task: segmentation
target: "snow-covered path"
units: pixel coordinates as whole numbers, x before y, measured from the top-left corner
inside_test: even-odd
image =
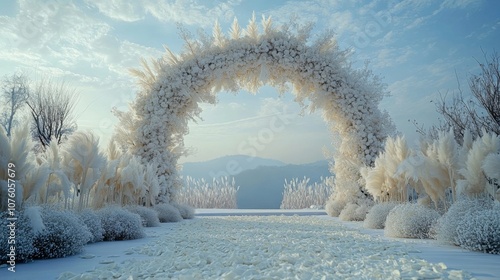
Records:
[[[500,279],[500,256],[466,251],[456,247],[437,244],[434,240],[409,240],[384,237],[382,230],[367,230],[358,222],[342,222],[337,218],[327,217],[324,212],[314,210],[197,210],[198,218],[177,223],[163,224],[159,227],[146,228],[147,237],[136,240],[98,243],[87,245],[84,252],[78,255],[60,259],[40,260],[26,264],[18,264],[16,273],[11,273],[0,267],[0,279],[288,279],[403,279],[441,278],[446,279],[468,279],[472,276],[478,279]]]
[[[471,276],[466,272],[447,269],[444,264],[435,264],[410,256],[412,248],[402,243],[392,242],[364,234],[327,219],[309,216],[240,216],[238,217],[206,217],[180,223],[151,243],[130,249],[126,254],[150,256],[139,260],[132,258],[119,263],[113,261],[109,264],[102,264],[92,271],[79,275],[64,273],[61,278],[84,279],[111,278],[126,279],[395,279],[424,278],[467,279]]]

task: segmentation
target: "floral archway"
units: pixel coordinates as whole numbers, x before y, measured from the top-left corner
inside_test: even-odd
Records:
[[[149,64],[143,60],[143,70],[132,70],[140,79],[142,89],[130,107],[130,112],[117,112],[120,123],[117,129],[117,138],[125,142],[127,147],[132,153],[140,156],[144,162],[156,164],[161,187],[160,201],[170,201],[175,194],[175,190],[182,186],[177,170],[177,162],[184,149],[183,137],[188,133],[188,122],[197,118],[201,112],[199,104],[203,102],[215,103],[217,93],[223,90],[235,92],[244,89],[254,92],[264,84],[270,85],[285,93],[290,86],[297,102],[309,101],[309,110],[320,110],[332,133],[341,137],[341,142],[334,157],[335,190],[330,200],[332,207],[331,215],[337,215],[347,203],[358,203],[367,198],[360,180],[359,168],[363,165],[371,165],[380,150],[391,127],[390,117],[379,110],[378,105],[384,95],[384,87],[368,69],[355,70],[348,61],[348,52],[340,50],[330,32],[310,43],[309,36],[310,27],[291,29],[286,27],[274,28],[270,18],[263,18],[260,32],[254,15],[245,29],[240,28],[236,18],[233,23],[228,38],[222,31],[219,24],[215,24],[213,36],[202,36],[195,40],[183,33],[185,44],[183,52],[177,55],[166,48],[165,56]]]

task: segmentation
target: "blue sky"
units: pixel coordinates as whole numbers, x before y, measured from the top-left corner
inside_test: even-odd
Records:
[[[439,98],[439,93],[457,90],[457,76],[465,88],[467,75],[478,72],[477,60],[482,60],[484,51],[490,54],[500,45],[500,2],[467,0],[443,1],[410,0],[398,1],[245,1],[241,0],[221,1],[178,0],[174,1],[95,1],[91,0],[71,1],[44,1],[23,0],[0,2],[0,77],[19,71],[24,71],[34,78],[46,75],[68,82],[78,89],[79,101],[75,112],[79,129],[90,130],[100,136],[103,148],[107,143],[117,119],[111,113],[111,107],[127,109],[127,102],[133,100],[137,87],[126,69],[139,66],[140,57],[160,57],[165,44],[175,52],[181,52],[182,45],[177,26],[181,24],[195,36],[200,30],[210,34],[216,19],[226,32],[235,16],[244,27],[253,14],[271,16],[276,25],[288,23],[293,15],[299,23],[314,22],[313,38],[328,29],[335,31],[340,47],[352,49],[353,64],[360,67],[369,59],[371,69],[382,78],[391,94],[381,104],[381,109],[388,111],[400,131],[412,142],[418,137],[409,119],[430,126],[438,119],[432,100]],[[193,154],[181,161],[199,161],[227,155],[244,153],[282,160],[291,163],[310,162],[324,158],[324,150],[334,150],[330,133],[318,113],[301,115],[300,106],[294,102],[291,94],[278,95],[276,89],[263,86],[255,96],[243,91],[235,95],[221,92],[217,106],[203,105],[202,121],[192,124],[185,140]],[[280,129],[269,132],[270,123],[277,121]]]

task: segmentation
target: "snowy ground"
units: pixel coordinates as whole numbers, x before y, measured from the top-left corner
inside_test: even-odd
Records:
[[[105,242],[88,245],[82,254],[62,259],[44,260],[16,266],[16,273],[8,272],[4,267],[0,271],[0,279],[288,279],[342,279],[421,279],[428,278],[459,279],[500,279],[500,256],[465,251],[455,247],[440,245],[431,240],[414,240],[385,238],[382,230],[367,230],[362,228],[361,223],[351,222],[346,223],[327,216],[322,211],[314,210],[287,211],[277,210],[198,210],[198,218],[177,223],[164,224],[156,228],[146,228],[147,238],[129,241]]]

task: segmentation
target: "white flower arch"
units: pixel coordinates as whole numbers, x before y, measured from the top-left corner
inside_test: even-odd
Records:
[[[128,149],[134,154],[141,156],[144,163],[156,162],[161,188],[160,200],[170,200],[182,183],[179,178],[176,166],[184,148],[183,138],[188,132],[188,121],[197,118],[201,111],[199,106],[201,102],[215,103],[217,93],[223,90],[236,92],[244,88],[254,93],[261,85],[268,84],[284,93],[291,84],[297,102],[309,100],[311,110],[320,109],[332,132],[340,136],[341,142],[334,159],[335,189],[331,201],[338,201],[341,210],[347,202],[356,202],[366,197],[360,184],[359,167],[365,164],[371,165],[381,148],[391,125],[389,117],[377,108],[384,94],[384,88],[368,69],[354,70],[347,60],[347,52],[339,49],[331,33],[327,34],[312,42],[308,42],[310,27],[291,31],[287,27],[273,28],[270,19],[263,17],[261,34],[253,16],[246,29],[241,30],[235,18],[228,38],[223,33],[216,22],[212,37],[204,36],[197,40],[192,39],[184,33],[185,47],[181,55],[176,55],[166,48],[166,56],[153,62],[151,66],[143,60],[143,71],[131,70],[140,78],[142,89],[131,106],[130,112],[117,112],[120,124],[117,130],[117,138],[127,142]]]

